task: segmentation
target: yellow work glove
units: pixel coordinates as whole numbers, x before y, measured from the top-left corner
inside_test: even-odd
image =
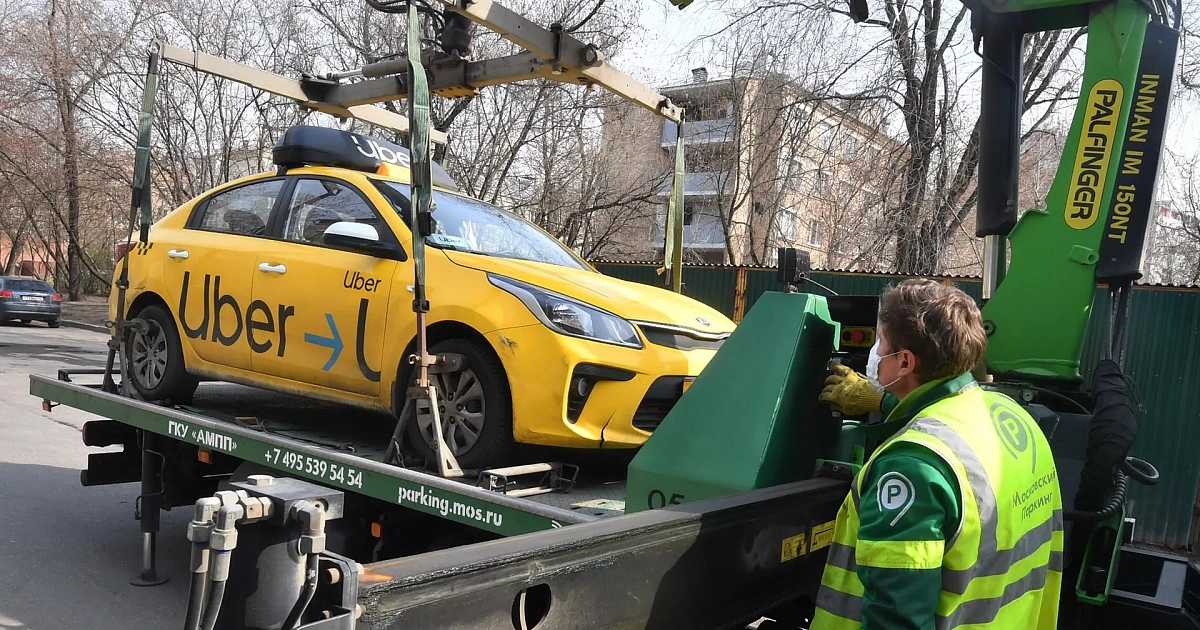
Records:
[[[829,369],[835,373],[827,378],[818,400],[827,403],[836,411],[852,416],[862,415],[875,411],[880,411],[883,393],[876,390],[866,378],[848,367],[839,363],[830,362]]]

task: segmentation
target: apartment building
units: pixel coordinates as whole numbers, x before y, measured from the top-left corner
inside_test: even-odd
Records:
[[[1185,203],[1182,207],[1170,201],[1163,201],[1154,205],[1147,230],[1145,251],[1146,258],[1144,282],[1187,285],[1200,284],[1200,218]]]
[[[810,251],[814,264],[826,267],[871,267],[891,246],[874,221],[894,187],[890,167],[901,155],[904,147],[889,134],[885,118],[871,102],[817,98],[783,75],[709,80],[705,68],[693,70],[693,82],[660,90],[687,111],[682,126],[686,168],[684,183],[684,260],[703,263],[772,264],[777,246],[798,247]],[[655,259],[662,255],[667,195],[670,191],[678,126],[622,102],[606,108],[603,129],[604,150],[623,157],[611,165],[626,177],[654,180],[658,195],[650,202],[658,207],[643,223],[629,228],[604,251],[602,257]]]

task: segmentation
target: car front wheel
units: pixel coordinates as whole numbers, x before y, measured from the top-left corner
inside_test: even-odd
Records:
[[[465,361],[461,370],[449,373],[431,374],[430,379],[437,391],[443,439],[461,467],[469,469],[507,465],[513,449],[512,408],[507,378],[498,358],[486,348],[473,341],[462,339],[451,339],[436,344],[431,350],[431,354],[451,353],[461,355]],[[407,427],[409,439],[428,459],[432,459],[436,441],[432,415],[422,410],[409,418]],[[410,381],[416,381],[414,367]]]
[[[134,388],[143,399],[151,401],[168,401],[184,404],[190,402],[198,384],[198,379],[186,372],[180,340],[173,317],[166,309],[157,305],[151,305],[141,310],[136,316],[148,323],[144,332],[134,330],[129,337],[126,348],[128,375]]]

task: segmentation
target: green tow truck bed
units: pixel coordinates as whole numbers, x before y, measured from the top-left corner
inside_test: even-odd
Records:
[[[321,629],[498,628],[697,628],[744,627],[765,612],[810,601],[818,586],[833,517],[847,489],[844,480],[817,479],[631,514],[623,514],[624,479],[584,478],[568,492],[516,497],[474,486],[474,480],[449,480],[430,473],[381,463],[383,445],[393,429],[393,418],[287,397],[227,383],[202,383],[191,406],[164,407],[101,391],[98,385],[71,381],[100,375],[98,370],[62,370],[58,376],[30,375],[30,392],[47,406],[64,405],[101,416],[85,427],[84,440],[98,446],[118,444],[105,439],[120,429],[139,438],[125,441],[126,453],[102,452],[89,457],[125,457],[141,461],[144,574],[153,575],[153,536],[158,522],[147,528],[146,514],[157,511],[154,484],[147,490],[146,444],[184,443],[191,459],[231,458],[345,493],[367,497],[496,534],[500,539],[363,563],[329,552],[321,555],[322,568],[337,569],[341,580],[318,588],[314,605],[331,612]],[[138,475],[110,476],[96,483],[136,482]]]
[[[30,393],[52,404],[62,404],[209,451],[218,452],[280,472],[351,493],[363,495],[504,536],[540,531],[594,520],[603,515],[620,514],[625,484],[607,478],[591,484],[578,483],[566,493],[549,493],[519,498],[475,486],[476,478],[453,480],[418,470],[382,464],[384,449],[395,422],[391,417],[318,402],[295,403],[295,398],[225,383],[202,383],[192,406],[165,407],[101,391],[100,386],[70,382],[79,375],[65,371],[58,377],[30,375]]]

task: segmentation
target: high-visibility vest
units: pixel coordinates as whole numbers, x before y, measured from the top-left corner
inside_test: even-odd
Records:
[[[1056,628],[1062,569],[1062,501],[1053,456],[1046,438],[1033,418],[1010,398],[972,385],[919,411],[913,421],[877,449],[860,472],[839,511],[818,597],[812,630],[837,630],[861,628],[863,586],[857,573],[857,565],[890,568],[941,568],[942,589],[937,608],[936,627],[941,630],[963,627],[1046,630]],[[955,473],[962,498],[959,530],[940,544],[923,541],[859,542],[859,499],[873,462],[887,449],[902,442],[921,444],[945,461]]]

